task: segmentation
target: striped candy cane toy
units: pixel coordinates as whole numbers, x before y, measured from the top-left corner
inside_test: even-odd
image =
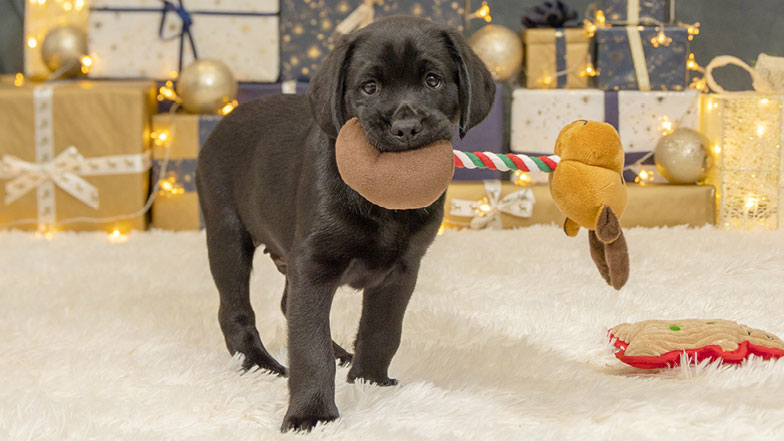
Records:
[[[552,173],[556,168],[560,161],[560,157],[555,155],[547,156],[531,156],[520,154],[501,154],[490,152],[472,152],[474,153],[453,150],[454,161],[457,168],[476,169],[487,169],[503,171],[518,171],[529,172],[538,171],[546,173]]]

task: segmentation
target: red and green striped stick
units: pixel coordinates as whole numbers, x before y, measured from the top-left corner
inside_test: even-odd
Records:
[[[504,171],[518,171],[529,172],[538,171],[546,173],[550,173],[554,171],[560,161],[560,157],[554,155],[548,156],[531,156],[520,154],[502,154],[491,152],[466,152],[453,150],[453,154],[455,162],[455,167],[459,168],[474,169],[486,169]]]

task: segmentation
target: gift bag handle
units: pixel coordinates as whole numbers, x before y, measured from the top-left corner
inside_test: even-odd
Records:
[[[705,69],[705,77],[707,84],[710,88],[712,90],[717,93],[726,93],[725,89],[718,85],[712,74],[713,69],[717,67],[721,67],[729,65],[735,65],[740,67],[747,71],[750,75],[754,84],[757,84],[757,75],[753,69],[747,64],[737,57],[726,55],[718,56],[712,59]]]

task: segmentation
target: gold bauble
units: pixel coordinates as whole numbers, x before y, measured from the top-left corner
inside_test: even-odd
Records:
[[[87,45],[85,31],[74,26],[66,25],[53,28],[49,31],[44,40],[41,47],[41,55],[43,60],[50,72],[56,72],[62,69],[57,76],[60,77],[73,77],[81,74],[81,57],[87,55]]]
[[[216,113],[224,106],[236,97],[237,89],[237,82],[229,68],[221,60],[211,59],[200,59],[195,61],[183,70],[177,82],[176,91],[182,102],[183,107],[187,112],[201,114]]]
[[[663,136],[659,141],[654,151],[654,160],[659,173],[671,183],[676,184],[694,184],[704,179],[711,164],[708,141],[700,132],[687,128],[678,128],[673,133]]]
[[[490,24],[481,28],[470,37],[468,43],[475,52],[486,65],[495,81],[503,81],[512,77],[522,67],[523,53],[523,48],[521,39],[515,32],[503,26]]]

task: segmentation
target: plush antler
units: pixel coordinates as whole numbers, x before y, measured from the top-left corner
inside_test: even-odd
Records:
[[[606,206],[602,208],[596,230],[590,230],[589,235],[589,244],[592,258],[603,278],[616,289],[623,287],[628,279],[629,273],[629,265],[628,248],[618,218],[610,207]]]

